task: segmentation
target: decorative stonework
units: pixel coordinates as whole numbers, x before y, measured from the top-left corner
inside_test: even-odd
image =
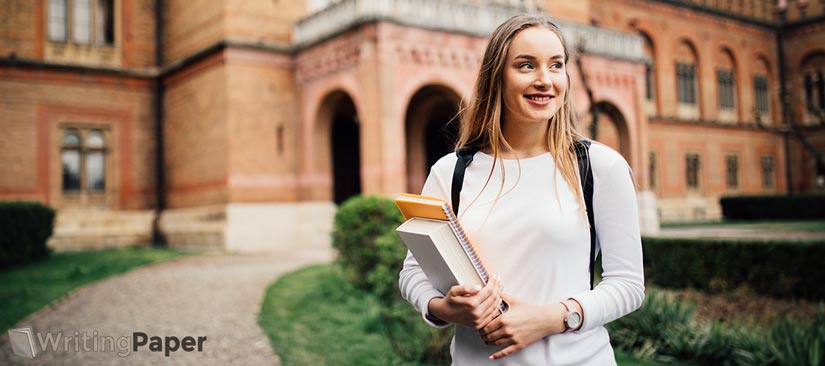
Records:
[[[460,49],[452,49],[433,47],[429,45],[419,44],[404,44],[395,46],[394,53],[398,60],[403,63],[438,66],[463,69],[476,69],[479,65],[481,61],[481,55],[478,50]]]
[[[361,37],[355,36],[350,37],[339,37],[324,44],[301,53],[296,59],[296,66],[295,77],[298,83],[301,84],[312,81],[337,72],[350,69],[359,63],[361,52]]]
[[[297,22],[293,29],[293,45],[299,50],[304,49],[366,22],[381,20],[419,28],[466,34],[481,37],[487,37],[497,25],[516,14],[542,12],[537,7],[529,5],[530,2],[438,0],[343,0],[332,5]],[[558,22],[564,36],[571,46],[580,45],[585,52],[608,57],[634,61],[644,60],[642,38],[636,35],[576,23]]]

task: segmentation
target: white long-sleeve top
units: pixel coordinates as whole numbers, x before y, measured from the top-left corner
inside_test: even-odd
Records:
[[[485,345],[474,329],[457,324],[451,350],[454,366],[511,365],[616,365],[605,324],[637,309],[644,298],[642,253],[635,190],[628,165],[621,155],[604,145],[593,143],[589,151],[594,180],[593,204],[598,249],[602,252],[603,279],[592,291],[589,285],[589,264],[590,238],[587,219],[574,192],[556,169],[551,153],[523,159],[504,159],[505,174],[504,187],[497,201],[502,179],[501,164],[497,162],[488,185],[483,189],[494,160],[490,155],[478,152],[466,171],[460,202],[459,220],[490,273],[500,276],[506,294],[532,304],[549,305],[574,297],[583,308],[583,324],[579,331],[548,336],[520,351],[498,360],[488,360],[490,355],[503,348]],[[408,252],[399,278],[402,296],[426,318],[430,299],[442,295],[427,279],[413,256]],[[421,194],[450,201],[452,176],[457,156],[453,152],[439,160],[432,168]]]

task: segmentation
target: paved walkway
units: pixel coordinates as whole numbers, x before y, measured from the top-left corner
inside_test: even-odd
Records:
[[[263,255],[199,255],[145,267],[84,287],[21,321],[17,326],[32,326],[36,333],[69,336],[82,337],[85,331],[90,338],[86,342],[88,348],[95,347],[93,339],[95,330],[101,345],[105,337],[112,337],[115,344],[113,352],[75,352],[73,347],[83,348],[83,342],[68,341],[69,351],[44,351],[32,360],[13,355],[7,334],[0,335],[0,365],[148,365],[163,364],[186,365],[280,365],[278,359],[256,320],[265,289],[275,278],[287,272],[310,264],[330,261],[334,255],[331,249],[294,251]],[[176,336],[181,340],[186,336],[207,336],[201,352],[186,352],[181,349],[167,357],[161,352],[150,352],[145,345],[133,353],[129,347],[118,348],[118,338],[128,336],[130,346],[133,332],[142,332],[150,336]],[[118,356],[118,352],[129,355],[125,357]]]
[[[684,227],[662,228],[656,236],[666,238],[700,238],[723,239],[735,239],[772,240],[798,240],[802,241],[815,240],[825,240],[825,232],[799,231],[787,231],[775,226],[779,224],[761,224],[751,226],[751,225],[740,227],[728,225],[714,225],[691,227]]]

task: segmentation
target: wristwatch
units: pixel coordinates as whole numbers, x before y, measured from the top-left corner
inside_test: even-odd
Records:
[[[560,303],[566,308],[567,312],[564,317],[564,322],[565,328],[564,332],[568,332],[576,330],[581,326],[582,320],[582,315],[577,309],[574,303],[570,300],[567,300]]]

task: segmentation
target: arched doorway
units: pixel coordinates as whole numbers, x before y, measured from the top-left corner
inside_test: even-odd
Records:
[[[341,203],[347,199],[362,192],[361,175],[360,140],[360,126],[355,105],[351,97],[343,91],[335,91],[326,96],[321,104],[318,120],[319,144],[328,141],[329,152],[325,153],[323,148],[319,148],[321,155],[317,157],[321,160],[328,159],[331,170],[332,180],[332,198],[336,205]]]
[[[630,138],[625,118],[616,106],[607,102],[597,102],[596,106],[598,117],[597,129],[593,131],[591,120],[585,120],[581,130],[584,135],[608,146],[621,153],[626,160],[631,161],[630,151]]]
[[[432,165],[439,159],[453,150],[458,137],[459,121],[457,117],[460,101],[459,95],[444,86],[430,85],[422,88],[414,94],[410,101],[406,113],[405,120],[408,191],[413,192],[420,192]]]

